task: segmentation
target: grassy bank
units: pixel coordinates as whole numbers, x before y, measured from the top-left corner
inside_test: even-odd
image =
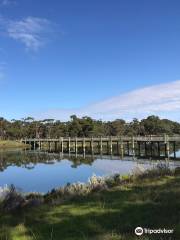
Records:
[[[112,187],[102,191],[95,192],[83,197],[77,197],[55,205],[45,203],[37,207],[27,207],[12,213],[8,213],[0,212],[0,239],[16,239],[21,240],[25,239],[58,240],[116,240],[125,239],[129,240],[134,239],[180,239],[180,173],[168,174],[156,176],[153,174],[146,174],[135,179],[127,180],[123,184]],[[160,228],[165,228],[174,229],[175,235],[166,235],[162,236],[156,235],[152,236],[136,237],[134,233],[134,228],[138,226],[155,229]]]
[[[16,148],[24,148],[28,146],[24,144],[19,141],[5,140],[0,140],[0,149]]]

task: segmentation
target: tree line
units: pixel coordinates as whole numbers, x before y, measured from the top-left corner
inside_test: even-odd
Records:
[[[71,115],[69,121],[65,122],[58,120],[51,119],[37,120],[31,117],[24,118],[20,120],[13,119],[9,121],[1,117],[0,120],[0,139],[10,139],[10,140],[26,138],[48,138],[71,137],[81,137],[104,136],[137,135],[145,136],[145,135],[180,134],[180,123],[166,119],[161,119],[157,116],[149,116],[143,120],[133,119],[130,123],[122,119],[118,119],[111,121],[105,121],[92,119],[91,117],[85,116],[80,118],[75,115]]]

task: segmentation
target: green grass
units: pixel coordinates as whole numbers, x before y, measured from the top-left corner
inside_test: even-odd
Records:
[[[142,239],[146,240],[153,239],[175,239],[180,240],[180,173],[175,176],[168,176],[152,178],[147,177],[142,179],[136,180],[132,183],[128,183],[121,186],[114,187],[105,191],[94,193],[89,196],[74,199],[56,206],[52,206],[44,204],[40,207],[28,208],[10,214],[0,212],[0,240],[34,240],[105,240],[126,240]],[[143,237],[136,237],[133,230],[138,226],[153,228],[172,228],[176,231],[172,238],[166,235],[162,236],[156,235],[152,236],[146,235]]]
[[[25,144],[20,142],[20,141],[5,140],[0,140],[0,149],[15,148],[23,148],[27,146]]]

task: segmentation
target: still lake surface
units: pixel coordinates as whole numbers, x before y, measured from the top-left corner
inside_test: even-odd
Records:
[[[13,184],[18,188],[25,192],[46,192],[50,190],[67,184],[67,183],[82,182],[87,182],[90,177],[94,174],[98,176],[106,176],[118,173],[122,174],[122,175],[131,173],[136,166],[140,166],[144,168],[151,168],[156,165],[160,161],[155,161],[144,159],[132,159],[131,157],[127,157],[123,159],[117,157],[105,156],[82,156],[84,155],[73,156],[51,153],[34,151],[16,150],[10,150],[8,151],[0,151],[0,187],[7,185]],[[172,159],[169,163],[171,167],[180,166],[180,161],[172,161]],[[163,159],[161,162],[165,162]]]

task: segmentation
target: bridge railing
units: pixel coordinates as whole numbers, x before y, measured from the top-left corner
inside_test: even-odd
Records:
[[[44,142],[44,141],[48,142],[50,141],[54,142],[59,141],[93,141],[116,141],[141,141],[148,142],[152,141],[163,142],[173,141],[180,142],[180,135],[176,135],[172,136],[164,135],[158,136],[152,135],[149,135],[145,136],[116,136],[98,137],[68,137],[52,138],[27,138],[20,140],[23,142],[27,142],[39,141]]]

